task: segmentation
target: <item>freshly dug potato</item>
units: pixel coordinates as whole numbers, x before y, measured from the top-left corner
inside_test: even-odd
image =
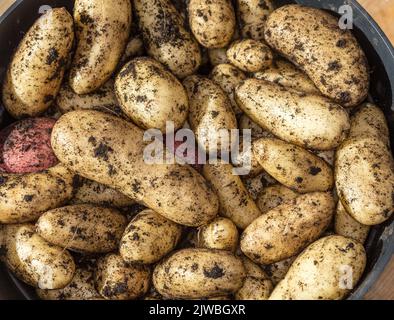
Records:
[[[253,150],[252,152],[252,148],[244,148],[244,143],[240,142],[238,153],[233,153],[232,155],[233,157],[232,162],[235,167],[239,168],[243,168],[249,171],[246,175],[250,177],[254,177],[258,175],[264,171],[264,170],[260,164],[255,156]]]
[[[214,49],[210,49],[208,50],[209,60],[212,66],[215,66],[221,64],[228,64],[227,53],[227,48],[218,48]]]
[[[230,164],[226,163],[223,161],[218,161],[215,163],[206,164],[203,169],[203,176],[211,183],[219,198],[220,206],[220,214],[225,217],[233,221],[237,227],[244,229],[253,221],[261,215],[261,213],[254,201],[248,193],[240,177],[233,174],[234,167]]]
[[[236,25],[236,21],[234,9],[230,0],[190,0],[188,4],[189,25],[197,41],[203,46],[207,48],[222,48],[228,45],[232,39]]]
[[[255,78],[272,82],[276,83],[282,86],[287,88],[296,90],[300,92],[304,92],[308,94],[320,94],[320,92],[314,84],[306,74],[295,66],[289,62],[279,59],[281,60],[275,60],[272,65],[262,71],[255,73],[254,76]]]
[[[228,251],[203,249],[185,249],[176,252],[156,266],[153,273],[153,283],[157,291],[166,298],[175,299],[188,299],[207,298],[234,293],[241,288],[245,277],[245,269],[241,260]]]
[[[44,212],[58,207],[63,205],[72,198],[73,194],[75,179],[75,174],[70,171],[61,165],[59,165],[42,172],[22,175],[10,174],[0,174],[0,223],[6,224],[15,223],[19,223],[35,221]]]
[[[136,299],[146,294],[149,288],[151,272],[149,266],[137,265],[132,265],[125,263],[119,255],[115,254],[108,254],[97,261],[97,269],[95,273],[95,279],[96,287],[101,296],[108,300],[131,300]]]
[[[315,192],[300,196],[297,198],[281,205],[262,215],[254,221],[246,228],[241,237],[241,251],[254,262],[262,264],[271,264],[293,256],[297,254],[309,244],[318,239],[328,226],[332,219],[335,207],[335,203],[332,195],[328,193]]]
[[[252,199],[256,200],[264,188],[274,184],[275,184],[279,183],[266,172],[264,170],[262,173],[255,177],[247,177],[243,179],[243,182],[249,194],[252,198]]]
[[[218,199],[206,182],[192,167],[175,164],[147,164],[144,159],[144,151],[148,144],[143,139],[144,132],[133,124],[116,117],[101,112],[84,110],[70,112],[62,116],[54,127],[52,135],[52,146],[59,160],[83,177],[93,180],[113,188],[132,198],[177,223],[190,226],[201,226],[216,217],[218,210]]]
[[[347,112],[340,106],[323,97],[315,95],[309,95],[292,90],[288,90],[277,84],[257,79],[248,79],[236,89],[235,96],[239,107],[254,121],[263,128],[284,140],[302,146],[309,149],[324,150],[332,150],[339,146],[347,136],[350,128],[350,121]]]
[[[115,209],[84,204],[82,205],[73,205],[55,209],[48,211],[41,216],[36,224],[36,229],[38,234],[50,243],[74,251],[86,253],[105,253],[113,251],[117,248],[122,235],[127,224],[126,218]]]
[[[231,106],[229,99],[223,90],[211,80],[200,76],[191,76],[185,79],[183,83],[188,93],[190,105],[189,121],[190,125],[196,136],[196,138],[201,147],[208,153],[220,153],[221,150],[231,151],[234,141],[231,141],[231,129],[237,129],[237,123],[236,118]]]
[[[121,70],[116,79],[115,86],[116,95],[123,111],[135,124],[144,129],[156,128],[165,132],[167,121],[173,121],[176,130],[182,127],[187,118],[189,110],[188,96],[182,85],[176,77],[172,74],[160,63],[153,59],[144,57],[134,59],[125,65]]]
[[[269,278],[265,279],[261,279],[250,276],[247,276],[242,287],[236,292],[235,296],[235,300],[268,300],[269,297],[273,289],[272,281]]]
[[[230,63],[241,70],[247,72],[257,72],[271,65],[273,61],[273,54],[270,48],[266,45],[260,41],[249,39],[245,39],[236,41],[231,45],[227,51],[227,57]]]
[[[134,5],[139,27],[142,33],[143,38],[148,54],[165,65],[179,78],[184,78],[194,73],[199,67],[201,63],[201,54],[198,43],[194,39],[189,31],[184,28],[184,21],[170,0],[135,0]]]
[[[342,299],[355,287],[361,276],[364,270],[366,262],[366,254],[362,245],[356,241],[340,236],[330,236],[321,239],[310,245],[293,263],[284,279],[278,284],[271,295],[270,300],[335,300]]]
[[[64,74],[66,61],[70,52],[74,40],[73,21],[71,16],[65,8],[55,8],[42,15],[34,24],[26,34],[17,49],[8,68],[3,89],[3,103],[8,112],[15,118],[31,117],[36,116],[44,112],[53,102],[59,90]]]
[[[239,234],[236,226],[230,219],[219,217],[214,220],[208,224],[201,227],[199,229],[197,237],[198,241],[197,246],[201,248],[224,250],[235,252],[238,245]]]
[[[263,214],[269,211],[290,200],[296,199],[299,195],[298,193],[280,184],[277,184],[263,189],[263,190],[259,195],[257,199],[256,203],[258,207]]]
[[[132,15],[131,12],[131,2],[128,0],[106,1],[98,0],[76,0],[74,6],[74,19],[76,27],[77,48],[70,72],[69,83],[74,92],[78,94],[87,94],[95,91],[101,87],[111,76],[118,64],[126,47],[130,35]]]
[[[151,264],[158,261],[175,248],[181,238],[182,232],[182,227],[179,225],[165,218],[152,210],[148,209],[137,214],[127,227],[122,237],[119,250],[122,258],[126,263]]]
[[[317,191],[328,191],[334,187],[333,171],[329,165],[322,159],[302,148],[285,142],[275,138],[262,138],[254,142],[253,147],[253,151],[257,160],[264,169],[273,177],[283,185],[299,193],[305,193]]]
[[[240,117],[239,122],[239,129],[250,129],[251,131],[251,136],[253,140],[265,137],[275,137],[271,133],[265,130],[261,127],[245,114],[244,114]]]
[[[295,256],[288,258],[274,263],[266,266],[264,266],[265,273],[266,272],[274,285],[276,286],[276,284],[280,282],[286,275],[289,269],[296,258],[298,256]]]
[[[336,187],[338,195],[342,204],[350,215],[360,223],[368,226],[379,224],[389,219],[394,210],[394,163],[392,155],[386,143],[379,139],[372,137],[358,137],[347,140],[337,151],[336,157],[335,174]]]
[[[120,62],[121,66],[122,65],[126,63],[131,59],[139,56],[143,56],[145,52],[144,45],[141,35],[137,34],[132,36],[131,36],[129,40]]]
[[[343,206],[339,200],[337,207],[335,218],[335,233],[342,236],[353,239],[363,244],[366,240],[368,236],[370,230],[370,226],[366,226],[361,224],[353,218],[348,214]]]
[[[269,45],[305,71],[309,77],[324,95],[344,106],[355,106],[362,102],[367,96],[369,88],[369,74],[367,60],[364,53],[350,30],[343,30],[339,28],[338,19],[327,12],[322,10],[298,5],[287,5],[276,10],[269,16],[265,28],[265,39]]]

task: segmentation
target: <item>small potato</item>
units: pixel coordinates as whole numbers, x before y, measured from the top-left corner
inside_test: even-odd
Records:
[[[188,4],[189,25],[197,41],[203,46],[207,48],[222,48],[228,45],[232,38],[236,27],[236,22],[234,9],[230,0],[190,0]]]
[[[363,244],[366,240],[370,231],[370,227],[361,224],[353,218],[348,214],[343,206],[339,200],[337,207],[335,218],[335,233],[342,236],[353,239]]]
[[[95,91],[101,87],[111,76],[118,64],[126,47],[130,34],[132,17],[131,8],[131,2],[128,0],[106,1],[98,0],[76,0],[74,6],[74,19],[76,27],[77,46],[69,77],[69,83],[74,92],[78,94],[87,94]]]
[[[296,256],[291,257],[274,263],[264,267],[264,269],[267,273],[273,284],[276,286],[276,284],[280,282],[286,275],[289,269],[296,258]]]
[[[177,78],[172,74],[161,64],[154,59],[143,57],[133,59],[122,68],[117,77],[115,83],[115,90],[117,98],[123,111],[135,124],[144,129],[156,128],[165,133],[167,121],[173,121],[175,131],[182,127],[187,118],[189,110],[188,96],[184,88]]]
[[[327,163],[322,159],[302,148],[274,138],[263,138],[254,142],[253,147],[253,151],[257,160],[264,169],[266,171],[278,181],[285,186],[299,193],[305,193],[317,191],[327,191],[332,189],[334,185],[333,171]]]
[[[36,229],[38,234],[50,243],[74,251],[88,253],[105,253],[110,252],[116,249],[127,223],[126,218],[115,209],[83,204],[85,205],[76,205],[59,208],[48,211],[41,216],[36,224]]]
[[[136,299],[146,294],[149,289],[151,272],[148,266],[126,264],[118,254],[108,254],[98,260],[95,275],[95,279],[96,287],[101,296],[108,300],[131,300]]]
[[[165,218],[152,210],[148,209],[136,215],[127,227],[121,239],[119,251],[122,258],[126,263],[151,264],[158,261],[175,248],[181,238],[182,232],[182,227],[179,225]]]
[[[206,164],[203,169],[203,176],[211,183],[219,198],[220,206],[220,214],[223,216],[228,218],[234,222],[237,227],[244,229],[253,221],[261,215],[261,213],[254,201],[248,193],[240,177],[233,174],[234,167],[230,164],[221,161],[214,163]]]
[[[271,47],[303,69],[314,83],[324,95],[344,106],[355,106],[362,102],[367,96],[369,88],[369,73],[367,59],[356,39],[350,31],[339,28],[338,19],[329,13],[319,9],[297,5],[286,5],[276,10],[269,16],[265,28],[265,39]]]
[[[354,288],[361,277],[366,264],[366,254],[362,245],[356,241],[340,236],[330,236],[321,239],[310,245],[293,263],[284,279],[278,284],[271,295],[270,300],[335,300],[342,299]]]
[[[215,66],[221,64],[227,64],[229,63],[227,57],[227,48],[217,48],[215,49],[209,49],[208,52],[210,62],[212,66]]]
[[[262,172],[264,171],[264,170],[258,161],[253,152],[251,147],[249,148],[244,148],[244,144],[241,142],[239,146],[239,148],[238,153],[233,153],[233,157],[232,162],[235,167],[239,168],[243,168],[247,171],[245,171],[246,175],[250,177],[254,177],[258,175]],[[233,150],[234,152],[234,147]]]
[[[292,200],[299,196],[299,194],[288,188],[279,184],[275,184],[277,185],[270,186],[264,189],[263,190],[258,197],[256,203],[262,213],[263,214],[290,200]]]
[[[208,224],[199,228],[198,235],[198,241],[197,246],[201,248],[215,249],[224,250],[235,252],[238,245],[239,234],[236,225],[229,219],[219,217],[214,220]]]
[[[315,95],[309,95],[295,91],[286,89],[280,85],[262,80],[254,79],[248,79],[236,89],[235,96],[239,107],[254,121],[263,128],[269,131],[279,138],[289,142],[309,149],[324,150],[332,150],[339,146],[347,136],[350,128],[350,122],[348,114],[340,105],[334,103],[323,97]]]
[[[239,129],[247,129],[251,130],[251,136],[253,140],[265,137],[275,137],[271,133],[265,130],[261,127],[245,114],[243,114],[239,120]]]
[[[273,54],[270,48],[262,42],[250,39],[245,39],[236,41],[231,45],[227,51],[227,57],[230,63],[241,70],[247,72],[257,72],[271,65],[273,61]]]
[[[243,179],[243,182],[249,194],[252,198],[252,199],[256,200],[264,188],[274,184],[275,184],[279,183],[266,172],[264,170],[262,173],[255,177],[247,177]]]
[[[254,277],[248,276],[245,280],[242,288],[237,291],[235,295],[235,300],[268,300],[269,297],[273,289],[272,283],[270,279],[259,279]]]
[[[15,118],[31,117],[39,115],[49,108],[58,93],[64,75],[66,62],[68,58],[74,39],[73,20],[71,16],[65,8],[54,8],[43,15],[38,19],[26,34],[17,49],[8,68],[3,89],[3,103],[8,112]]]
[[[333,216],[335,204],[332,195],[328,193],[321,193],[317,192],[300,196],[295,199],[281,205],[262,215],[254,221],[246,228],[241,237],[241,251],[254,262],[262,264],[271,264],[293,256],[297,254],[309,244],[318,239],[328,226]]]
[[[166,298],[175,299],[193,299],[214,297],[234,293],[241,288],[245,277],[245,269],[241,260],[228,251],[203,249],[185,249],[176,252],[163,261],[155,267],[153,275],[153,283],[158,292]]]

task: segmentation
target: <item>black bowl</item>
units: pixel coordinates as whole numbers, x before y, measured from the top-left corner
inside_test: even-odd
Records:
[[[277,2],[283,4],[296,2],[302,4],[338,12],[338,8],[345,3],[350,5],[353,9],[355,28],[354,32],[366,54],[372,69],[371,80],[370,100],[378,104],[384,111],[390,127],[392,144],[394,141],[394,50],[390,42],[376,23],[356,1],[330,0],[299,0],[295,1],[277,0]],[[0,19],[0,37],[1,41],[0,52],[0,82],[4,77],[4,73],[14,50],[25,33],[47,6],[48,0],[17,0]],[[349,299],[362,299],[374,284],[383,271],[393,254],[394,248],[394,227],[393,218],[384,224],[372,228],[366,244],[368,256],[368,263],[362,281],[349,297]],[[37,299],[33,290],[19,281],[2,266],[0,266],[0,299]],[[51,7],[65,7],[72,11],[74,0],[51,0]],[[13,121],[6,113],[2,127]]]

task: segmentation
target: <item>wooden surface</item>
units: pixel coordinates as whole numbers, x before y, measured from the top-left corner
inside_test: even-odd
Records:
[[[381,26],[385,33],[389,36],[390,40],[394,43],[394,0],[358,0],[360,2]],[[394,258],[393,258],[377,283],[371,291],[366,295],[365,299],[387,299],[394,300]],[[0,0],[0,14],[4,12],[14,1],[12,0]]]

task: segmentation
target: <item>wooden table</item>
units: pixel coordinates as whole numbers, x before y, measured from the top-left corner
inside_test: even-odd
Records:
[[[394,19],[394,0],[358,0],[361,3],[380,25],[394,44],[394,23],[392,22]],[[371,291],[366,295],[365,299],[387,299],[394,300],[394,258],[393,258],[379,280]],[[15,1],[12,0],[0,0],[0,15]]]

